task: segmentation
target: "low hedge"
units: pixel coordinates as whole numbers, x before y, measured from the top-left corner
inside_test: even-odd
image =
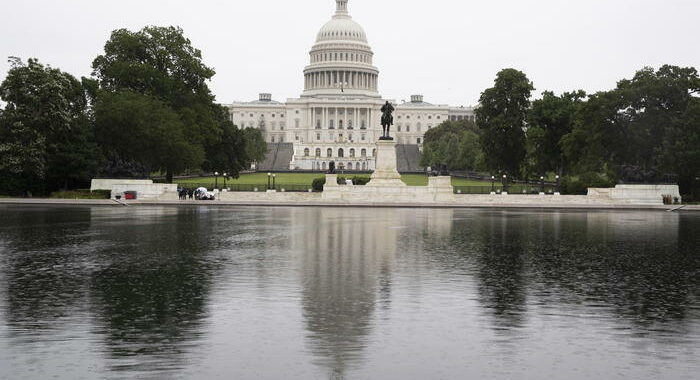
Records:
[[[595,173],[586,173],[578,176],[567,176],[561,179],[561,191],[563,194],[576,195],[586,195],[588,188],[607,188],[616,186],[616,181],[603,174]]]
[[[54,192],[50,194],[50,198],[59,199],[110,199],[111,195],[111,190],[97,190],[93,191],[87,190],[72,190],[70,191],[60,191]]]

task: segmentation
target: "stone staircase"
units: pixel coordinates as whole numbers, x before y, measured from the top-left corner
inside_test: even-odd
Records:
[[[426,169],[419,165],[420,160],[420,155],[419,146],[414,144],[397,144],[396,148],[397,158],[397,168],[400,173],[423,173]]]
[[[257,165],[257,171],[288,171],[290,163],[293,157],[294,151],[293,143],[267,143],[268,151],[264,160]]]

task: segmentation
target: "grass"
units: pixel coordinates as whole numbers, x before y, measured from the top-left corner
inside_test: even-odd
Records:
[[[276,185],[310,185],[315,178],[323,177],[324,173],[277,173],[275,180]],[[257,185],[266,186],[268,179],[267,173],[254,173],[250,174],[242,174],[239,179],[227,180],[227,185]],[[183,186],[212,186],[215,182],[215,177],[202,177],[195,178],[176,180],[176,183]],[[428,176],[421,174],[406,174],[402,176],[402,181],[411,186],[428,186]],[[461,178],[452,178],[452,184],[455,186],[490,186],[490,182],[472,180]],[[357,175],[350,172],[337,175],[351,178],[355,176],[369,178],[370,174],[363,174]],[[218,184],[223,187],[223,178],[218,177]]]

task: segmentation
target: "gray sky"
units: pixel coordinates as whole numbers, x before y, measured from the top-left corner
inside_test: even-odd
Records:
[[[410,94],[423,94],[428,102],[456,105],[475,105],[482,90],[492,85],[496,73],[502,68],[513,67],[524,71],[535,84],[538,94],[545,89],[560,92],[579,88],[591,92],[613,88],[618,79],[631,77],[640,67],[666,64],[700,67],[700,0],[493,0],[489,1],[455,0],[405,1],[349,0],[350,15],[365,28],[375,55],[375,64],[380,70],[380,92],[386,98],[408,101]],[[178,25],[202,52],[206,63],[217,71],[211,87],[219,102],[256,99],[259,92],[271,92],[277,101],[299,96],[303,88],[302,70],[309,60],[308,53],[321,26],[329,20],[335,9],[335,0],[129,0],[109,1],[87,0],[0,0],[0,55],[36,58],[79,77],[89,75],[91,62],[101,51],[112,30],[119,28],[138,29],[146,25]],[[0,80],[5,78],[9,66],[4,58],[0,60]]]

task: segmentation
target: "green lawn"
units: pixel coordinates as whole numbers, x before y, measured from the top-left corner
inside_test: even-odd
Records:
[[[277,173],[275,179],[276,185],[310,185],[315,178],[323,177],[324,173]],[[267,173],[253,173],[251,174],[243,174],[240,178],[233,180],[228,180],[226,184],[233,185],[257,185],[266,186],[268,179]],[[215,177],[202,177],[189,179],[175,180],[174,182],[183,186],[199,186],[212,187],[215,182]],[[407,174],[402,176],[402,180],[409,186],[427,186],[428,182],[428,176],[420,174]],[[451,183],[455,186],[490,186],[490,182],[478,181],[459,178],[453,178]],[[351,173],[339,174],[338,175],[350,178],[357,175]],[[223,186],[223,178],[219,177],[218,180],[219,186]],[[369,178],[368,173],[356,176]]]

